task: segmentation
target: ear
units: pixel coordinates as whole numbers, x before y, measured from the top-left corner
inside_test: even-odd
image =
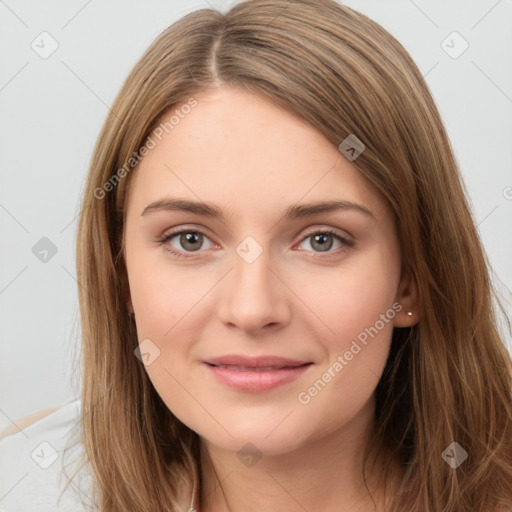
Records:
[[[395,302],[398,302],[402,307],[395,317],[393,323],[394,327],[410,327],[416,324],[419,320],[419,306],[418,287],[416,281],[407,273],[403,272],[401,280],[399,285]]]

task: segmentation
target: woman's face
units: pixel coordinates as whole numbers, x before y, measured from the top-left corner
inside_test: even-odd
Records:
[[[408,289],[400,279],[401,258],[392,216],[386,205],[352,163],[315,129],[273,104],[240,89],[227,87],[195,97],[198,102],[150,151],[133,175],[127,212],[125,256],[140,348],[151,381],[170,410],[185,424],[215,446],[235,452],[250,442],[262,453],[275,454],[289,452],[348,426],[357,418],[374,411],[373,394],[388,357],[393,326],[407,325]],[[322,204],[338,202],[338,208],[323,208]]]

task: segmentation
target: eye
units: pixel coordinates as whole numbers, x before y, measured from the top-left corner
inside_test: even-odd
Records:
[[[207,241],[211,244],[205,248],[210,248],[214,245],[208,237],[202,231],[195,229],[183,229],[181,230],[165,234],[159,241],[163,245],[165,249],[178,256],[184,256],[182,252],[198,252],[202,248],[205,241]]]
[[[215,245],[204,232],[195,228],[193,229],[183,229],[165,234],[158,240],[165,250],[178,257],[192,257],[192,253],[211,248]],[[299,247],[309,241],[309,247],[304,249],[318,254],[325,253],[336,254],[346,248],[355,246],[354,242],[332,230],[321,230],[317,229],[304,237]],[[209,244],[204,248],[205,241]]]
[[[352,247],[355,243],[332,230],[318,230],[313,232],[312,232],[305,237],[301,243],[301,245],[310,239],[309,244],[313,251],[318,253],[329,252],[337,252],[336,250],[332,251],[331,250],[337,241],[338,245],[335,249],[342,249],[345,247]]]

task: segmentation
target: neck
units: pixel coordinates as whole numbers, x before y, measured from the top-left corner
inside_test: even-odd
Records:
[[[365,512],[382,510],[379,505],[381,498],[379,489],[373,489],[371,475],[363,475],[364,453],[374,427],[374,404],[371,400],[351,421],[340,429],[303,444],[294,451],[276,455],[262,454],[262,458],[253,465],[245,466],[235,453],[222,449],[201,438],[201,482],[200,505],[196,507],[199,512],[259,512],[263,509],[290,512],[300,510],[320,510],[324,512]]]

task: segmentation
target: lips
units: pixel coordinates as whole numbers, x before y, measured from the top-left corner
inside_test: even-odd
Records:
[[[297,379],[305,373],[313,363],[305,361],[273,356],[250,357],[238,355],[230,355],[209,359],[203,362],[217,382],[239,391],[255,393],[267,391],[293,381]]]
[[[233,365],[211,365],[218,368],[234,370],[239,371],[246,371],[244,372],[253,371],[270,371],[285,368],[292,368],[290,367],[271,367],[273,366],[265,367],[252,367]]]

